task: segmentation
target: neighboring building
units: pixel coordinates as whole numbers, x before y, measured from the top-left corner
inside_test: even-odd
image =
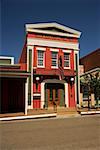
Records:
[[[100,60],[99,62],[100,58],[100,48],[98,48],[98,49],[81,58],[80,59],[80,65],[84,65],[84,72],[92,71],[93,70],[97,68],[100,68]]]
[[[84,73],[84,65],[79,65],[79,75],[85,74]]]
[[[28,81],[28,109],[38,108],[40,109],[53,107],[55,105],[58,107],[65,107],[67,108],[72,107],[76,107],[77,104],[79,104],[79,93],[80,89],[79,82],[79,39],[81,34],[80,32],[70,28],[57,23],[40,23],[38,24],[26,24],[26,41],[25,41],[21,56],[19,60],[19,64],[25,68],[31,73],[31,76]]]
[[[96,86],[95,89],[94,93],[92,92],[90,96],[91,98],[90,97],[91,101],[91,105],[93,105],[93,107],[98,99],[99,104],[100,102],[100,92],[98,92],[98,89],[100,89],[99,81],[100,79],[100,60],[99,62],[100,58],[100,48],[98,48],[98,49],[81,58],[80,59],[80,77],[81,81],[86,82],[91,81],[89,80],[91,80],[91,76],[92,78],[92,83],[94,79],[94,82],[96,82],[98,83],[93,85]],[[87,88],[83,88],[81,85],[81,100],[80,98],[81,103],[85,104],[83,103],[86,103],[84,101],[88,100],[88,93],[89,93]],[[84,81],[84,77],[85,79],[87,76],[87,81],[86,80],[86,79]],[[89,86],[90,85],[86,86],[89,87]]]
[[[0,113],[12,113],[21,112],[25,112],[25,114],[27,114],[27,110],[28,92],[28,85],[27,80],[29,76],[29,73],[19,64],[14,64],[14,59],[15,58],[11,57],[0,56]]]

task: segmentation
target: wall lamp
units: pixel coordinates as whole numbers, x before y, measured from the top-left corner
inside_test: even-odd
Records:
[[[40,77],[36,77],[36,91],[38,91],[38,83],[40,79]]]
[[[73,85],[75,80],[74,77],[72,77],[71,76],[70,81],[71,89]]]

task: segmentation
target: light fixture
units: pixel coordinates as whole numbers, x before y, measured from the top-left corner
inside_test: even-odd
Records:
[[[38,91],[38,84],[40,79],[41,78],[37,76],[36,79],[36,91]]]
[[[39,81],[40,78],[38,77],[36,77],[36,81]]]
[[[71,90],[74,83],[74,77],[71,77],[70,80]]]
[[[73,76],[72,78],[71,76],[70,81],[73,82],[74,80]]]

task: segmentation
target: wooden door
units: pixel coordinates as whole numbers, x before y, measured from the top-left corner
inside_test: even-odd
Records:
[[[58,84],[54,83],[56,84],[47,84],[46,86],[45,101],[45,107],[49,107],[60,106],[64,106],[65,105],[64,94],[64,85],[62,84]]]
[[[55,105],[58,106],[59,104],[59,89],[55,88],[49,88],[48,91],[48,107],[51,107]]]

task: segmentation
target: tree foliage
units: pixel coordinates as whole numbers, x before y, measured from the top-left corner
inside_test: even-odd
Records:
[[[91,73],[85,75],[80,78],[81,89],[82,88],[88,86],[88,88],[90,91],[90,93],[94,93],[95,95],[95,100],[99,100],[98,99],[100,100],[100,71],[97,72],[93,74]]]

